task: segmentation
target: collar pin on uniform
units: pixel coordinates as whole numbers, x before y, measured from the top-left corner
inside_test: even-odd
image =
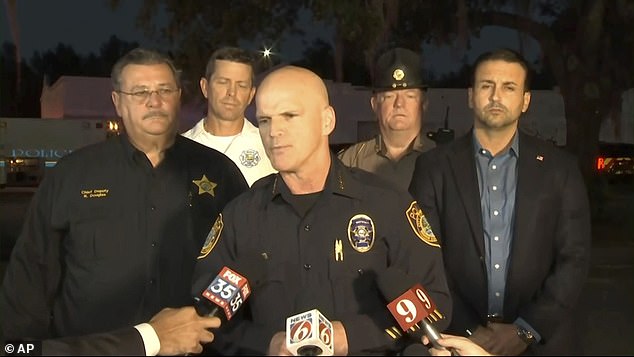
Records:
[[[335,245],[334,249],[335,253],[335,260],[338,261],[342,261],[344,260],[343,251],[343,245],[341,240],[337,239],[335,241]]]

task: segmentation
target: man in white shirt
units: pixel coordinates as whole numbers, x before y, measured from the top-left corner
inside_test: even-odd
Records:
[[[200,81],[201,92],[208,99],[207,116],[202,119],[192,128],[181,135],[219,151],[234,161],[250,186],[260,178],[275,172],[264,150],[258,129],[245,118],[245,109],[251,102],[255,94],[253,62],[253,56],[244,50],[232,47],[224,47],[215,51],[211,56],[208,62],[205,75]]]

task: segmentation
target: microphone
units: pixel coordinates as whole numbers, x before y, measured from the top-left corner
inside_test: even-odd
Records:
[[[390,311],[397,321],[402,331],[407,333],[407,335],[420,343],[424,333],[436,349],[446,349],[436,341],[441,337],[439,331],[430,323],[443,317],[436,308],[435,304],[421,285],[417,283],[409,276],[403,272],[395,268],[388,268],[377,277],[377,284],[380,291],[386,300],[390,301],[387,306]],[[396,328],[385,330],[396,339],[392,332],[398,332]]]
[[[317,307],[313,297],[307,290],[303,290],[297,295],[295,303],[295,311],[304,311],[304,312],[291,316],[286,319],[286,346],[289,352],[296,356],[332,356],[334,352],[333,325]],[[330,306],[319,306],[321,311],[330,312]]]
[[[286,347],[294,356],[332,356],[334,351],[333,334],[333,327],[331,322],[322,314],[317,309],[313,309],[287,318],[286,323]]]
[[[239,308],[251,293],[251,289],[246,278],[228,267],[224,266],[218,275],[213,279],[211,283],[202,293],[202,298],[198,297],[194,298],[196,302],[195,307],[199,315],[222,317],[222,310],[227,321],[231,319]]]
[[[253,256],[250,254],[236,264],[237,270],[224,266],[207,287],[201,292],[200,296],[194,296],[194,306],[199,316],[203,316],[218,317],[222,319],[230,320],[244,303],[251,293],[253,288],[257,288],[263,283],[266,269],[258,263],[261,258],[261,255]],[[246,277],[250,277],[253,283],[252,287]]]

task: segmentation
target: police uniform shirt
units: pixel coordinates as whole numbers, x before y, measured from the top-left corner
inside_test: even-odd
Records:
[[[416,159],[421,153],[433,149],[436,145],[433,141],[423,135],[418,135],[412,143],[404,156],[400,160],[395,161],[387,157],[387,150],[380,134],[374,138],[353,145],[338,154],[339,157],[346,166],[359,168],[376,174],[391,182],[400,189],[407,190],[411,181]]]
[[[286,318],[309,309],[307,299],[331,321],[342,321],[346,330],[350,354],[383,354],[393,352],[395,342],[384,330],[396,324],[376,286],[375,277],[388,267],[394,266],[414,276],[424,286],[446,318],[437,325],[442,330],[449,322],[451,305],[439,245],[417,205],[406,192],[392,188],[383,180],[362,170],[345,168],[334,156],[324,189],[316,198],[299,199],[309,207],[294,206],[290,203],[295,201],[280,175],[271,175],[257,182],[250,190],[228,205],[216,222],[217,229],[205,244],[194,274],[193,294],[200,295],[223,266],[231,267],[245,257],[256,255],[261,257],[259,269],[265,272],[264,283],[254,288],[244,307],[216,333],[215,343],[230,343],[219,350],[226,354],[244,353],[266,354],[272,335],[285,329]],[[297,213],[307,210],[304,216]]]
[[[163,307],[176,307],[191,304],[191,278],[197,255],[217,215],[227,202],[249,188],[235,164],[222,154],[178,135],[173,146],[166,151],[164,160],[154,169],[145,154],[132,146],[127,137],[123,135],[74,152],[63,158],[45,178],[34,198],[21,235],[16,244],[4,282],[1,302],[4,337],[51,337],[78,335],[107,331],[147,321]]]

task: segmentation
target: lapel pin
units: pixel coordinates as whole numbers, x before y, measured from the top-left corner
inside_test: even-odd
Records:
[[[343,248],[342,241],[338,239],[336,239],[335,242],[335,260],[338,261],[343,261],[344,259],[343,252]]]

